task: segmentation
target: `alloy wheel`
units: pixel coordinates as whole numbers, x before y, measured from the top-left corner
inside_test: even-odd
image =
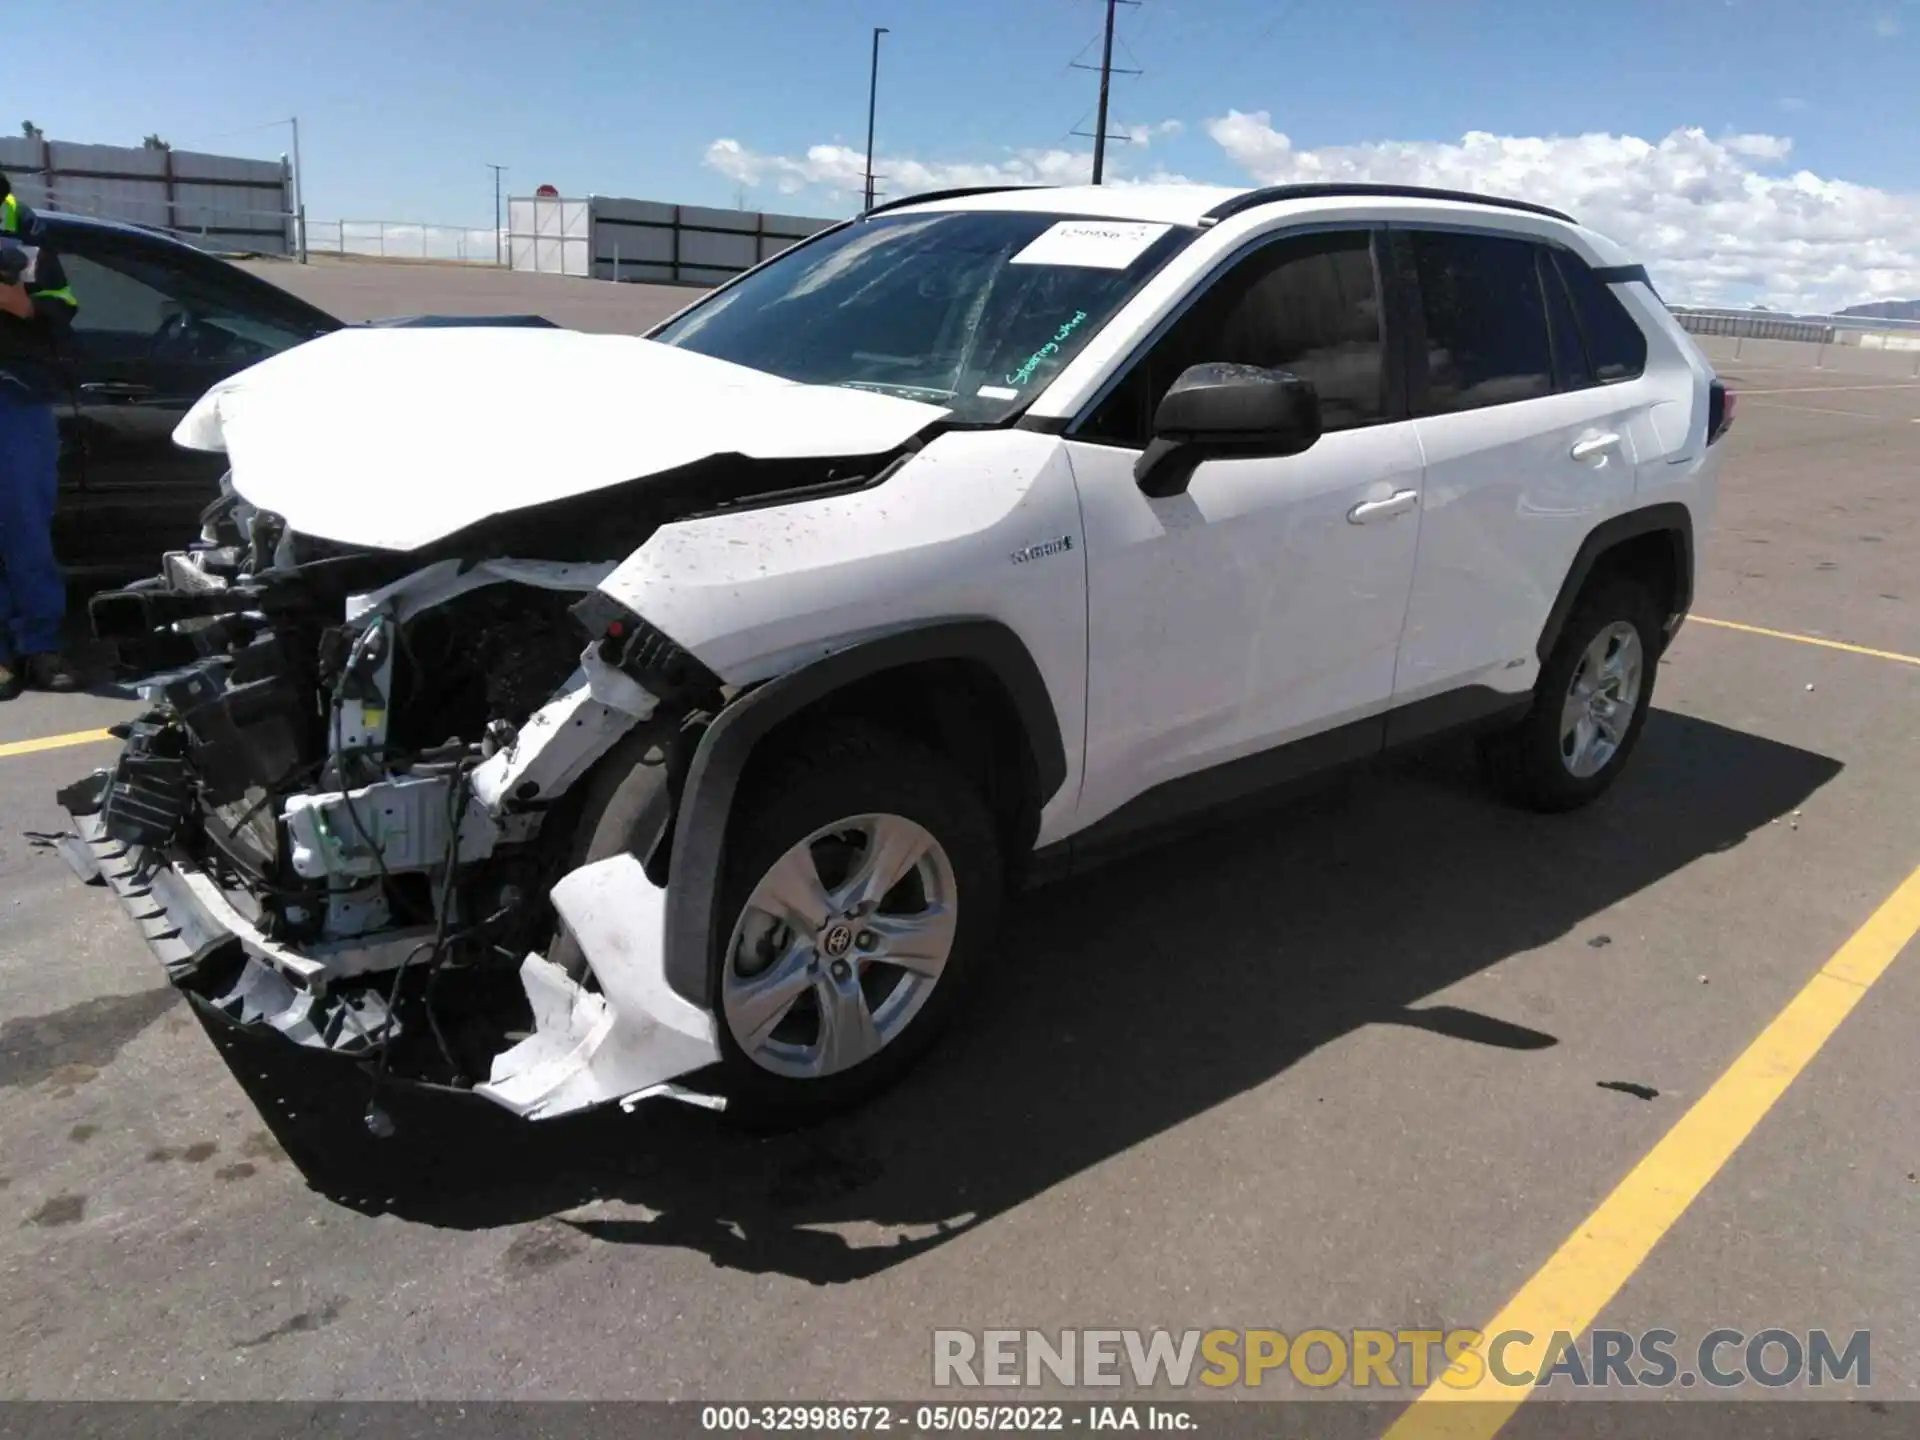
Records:
[[[1562,708],[1560,731],[1560,758],[1570,774],[1583,780],[1602,770],[1619,751],[1637,710],[1644,674],[1644,649],[1636,626],[1620,620],[1603,628],[1588,645],[1576,666]]]
[[[902,1033],[931,997],[952,952],[958,913],[954,865],[937,839],[921,825],[900,815],[877,813],[852,816],[820,828],[789,849],[762,877],[750,894],[728,942],[721,982],[722,1011],[736,1044],[759,1067],[789,1078],[816,1079],[844,1072],[872,1057]]]

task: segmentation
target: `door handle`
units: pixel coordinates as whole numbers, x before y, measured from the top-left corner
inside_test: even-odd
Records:
[[[1402,490],[1385,499],[1359,503],[1350,509],[1347,516],[1348,522],[1356,525],[1393,517],[1413,510],[1418,504],[1418,492],[1413,490]]]
[[[1618,433],[1609,432],[1598,435],[1585,437],[1575,442],[1570,451],[1571,458],[1577,461],[1584,461],[1609,450],[1617,449],[1622,438]]]
[[[96,399],[133,401],[153,398],[156,392],[152,386],[134,382],[110,380],[82,383],[78,388],[81,395]]]

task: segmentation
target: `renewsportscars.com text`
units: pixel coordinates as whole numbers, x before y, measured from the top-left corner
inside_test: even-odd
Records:
[[[1690,1344],[1672,1330],[1557,1332],[1544,1338],[1520,1329],[1487,1334],[1470,1329],[1312,1329],[1292,1333],[1270,1330],[937,1330],[933,1336],[933,1383],[940,1387],[1096,1386],[1253,1387],[1292,1380],[1302,1385],[1424,1389],[1433,1382],[1465,1391],[1490,1382],[1503,1387],[1564,1390],[1614,1388],[1871,1385],[1871,1332],[1714,1329]],[[1537,1367],[1524,1364],[1521,1355],[1545,1355]]]

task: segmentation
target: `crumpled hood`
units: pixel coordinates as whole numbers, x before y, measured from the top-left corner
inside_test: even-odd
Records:
[[[234,487],[247,502],[282,516],[294,530],[339,543],[396,550],[414,550],[500,513],[538,506],[735,452],[756,459],[804,459],[885,454],[949,412],[939,407],[865,391],[807,385],[641,338],[554,330],[488,327],[467,329],[347,329],[298,346],[217,384],[182,418],[173,438],[187,448],[227,453]]]

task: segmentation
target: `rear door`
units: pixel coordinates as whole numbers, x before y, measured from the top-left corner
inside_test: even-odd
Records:
[[[1458,229],[1395,229],[1405,269],[1417,286],[1409,395],[1426,464],[1420,545],[1394,687],[1398,703],[1474,686],[1510,693],[1529,689],[1539,668],[1535,647],[1572,557],[1593,526],[1631,501],[1638,451],[1647,444],[1643,341],[1636,363],[1622,363],[1616,334],[1610,362],[1595,363],[1560,266],[1561,251],[1529,237]]]
[[[176,447],[171,434],[190,406],[218,380],[333,327],[333,322],[269,285],[186,247],[99,227],[69,226],[62,235],[62,256],[78,305],[73,331],[74,407],[71,427],[75,485],[63,496],[55,527],[57,553],[74,569],[148,569],[162,551],[186,544],[196,534],[198,513],[217,495],[224,457]]]

